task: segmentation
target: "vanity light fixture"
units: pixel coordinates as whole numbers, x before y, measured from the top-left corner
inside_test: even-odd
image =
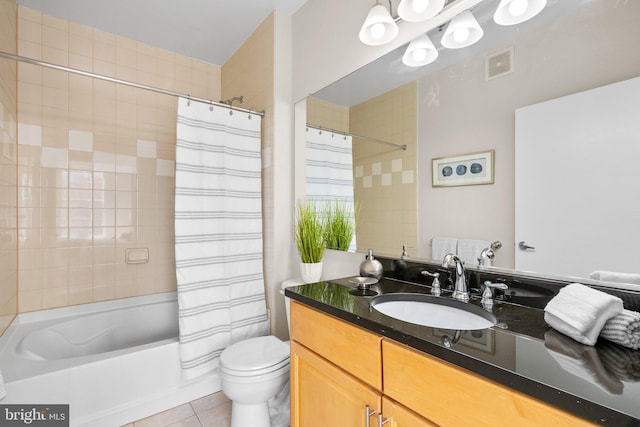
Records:
[[[481,39],[484,33],[471,11],[467,10],[454,17],[449,23],[441,40],[442,46],[451,49],[463,48],[472,45]]]
[[[428,35],[424,34],[411,41],[402,58],[402,62],[406,65],[412,67],[418,67],[426,65],[436,60],[438,56],[438,52]]]
[[[500,25],[515,25],[526,21],[532,18],[542,11],[546,6],[548,0],[501,0],[494,14],[493,20]]]
[[[408,22],[417,22],[426,20],[435,16],[444,8],[445,0],[401,0],[401,1],[398,7],[398,14],[401,19]]]
[[[381,45],[390,42],[397,36],[399,29],[395,21],[391,15],[391,1],[389,0],[389,11],[377,0],[375,5],[370,10],[364,23],[359,33],[359,38],[364,44],[371,45]]]

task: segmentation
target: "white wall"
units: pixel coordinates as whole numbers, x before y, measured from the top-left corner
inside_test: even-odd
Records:
[[[293,103],[291,95],[292,64],[291,47],[292,40],[291,27],[291,16],[276,11],[274,26],[274,101],[273,140],[272,152],[263,157],[272,159],[274,188],[269,202],[273,204],[273,221],[269,226],[273,227],[270,234],[274,239],[270,242],[273,246],[266,248],[274,265],[270,268],[267,283],[276,284],[268,289],[270,295],[272,314],[272,333],[283,339],[288,338],[288,328],[285,315],[284,303],[279,284],[295,275],[292,262],[294,249],[293,238],[293,143]]]

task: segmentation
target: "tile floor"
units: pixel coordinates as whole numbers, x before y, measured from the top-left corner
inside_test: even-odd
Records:
[[[122,427],[230,427],[231,417],[231,402],[221,391],[213,394],[148,417],[128,424]]]

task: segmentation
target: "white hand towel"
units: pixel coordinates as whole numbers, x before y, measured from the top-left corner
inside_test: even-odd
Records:
[[[624,289],[631,290],[640,290],[640,274],[627,273],[598,270],[590,273],[589,278],[603,282],[602,285]]]
[[[601,337],[616,343],[635,350],[640,349],[640,313],[624,309],[621,313],[610,319],[605,323],[600,333]]]
[[[589,345],[594,345],[606,321],[617,315],[623,311],[623,304],[621,299],[578,283],[573,283],[562,288],[556,296],[545,307],[544,319],[551,327],[581,343]]]
[[[483,249],[491,247],[491,242],[481,240],[462,239],[458,240],[457,253],[458,257],[467,265],[478,265],[478,259]]]
[[[456,238],[442,237],[433,237],[432,242],[432,260],[442,260],[446,254],[451,253],[456,254],[458,241]]]

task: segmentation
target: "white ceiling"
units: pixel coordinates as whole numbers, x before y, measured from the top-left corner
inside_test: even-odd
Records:
[[[17,0],[18,4],[73,22],[89,26],[166,50],[218,65],[223,65],[267,16],[275,9],[292,16],[307,0]]]

